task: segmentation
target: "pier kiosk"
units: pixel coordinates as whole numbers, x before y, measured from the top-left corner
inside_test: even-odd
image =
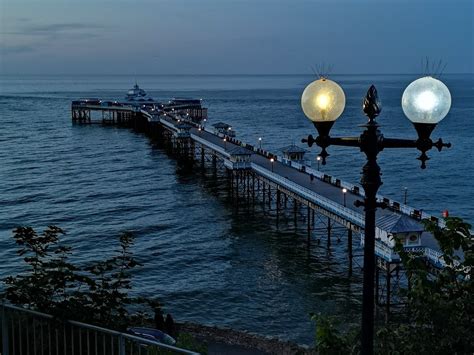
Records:
[[[214,134],[221,136],[221,135],[231,137],[235,137],[236,134],[232,127],[228,124],[223,122],[219,122],[211,126],[215,127],[214,128]]]
[[[421,246],[421,235],[424,230],[422,225],[408,216],[396,213],[382,216],[376,220],[376,238],[393,249],[395,246],[397,240],[401,241],[403,246],[408,247],[414,247]]]
[[[287,165],[291,165],[291,161],[302,165],[305,165],[305,161],[304,156],[307,151],[304,149],[294,144],[292,144],[292,145],[284,147],[279,150],[281,150],[283,154],[283,159],[282,157],[283,162],[289,164]]]
[[[249,169],[251,168],[251,151],[242,147],[236,147],[229,152],[230,156],[229,161],[225,162],[225,166],[232,170]]]

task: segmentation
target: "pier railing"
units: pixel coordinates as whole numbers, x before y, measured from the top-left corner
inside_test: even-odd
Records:
[[[71,320],[61,321],[50,315],[2,303],[1,308],[1,355],[16,355],[20,354],[31,355],[41,354],[58,355],[68,354],[75,355],[136,355],[177,354],[198,355],[198,353],[129,334]]]
[[[362,187],[340,179],[335,178],[320,171],[299,163],[285,160],[280,156],[241,141],[233,137],[227,137],[229,142],[243,147],[252,151],[256,154],[269,158],[272,157],[281,163],[303,172],[327,183],[340,188],[345,188],[352,193],[365,198],[365,193]],[[409,216],[418,220],[427,219],[436,222],[441,227],[445,227],[444,221],[421,210],[418,210],[412,207],[394,200],[390,199],[378,194],[376,197],[378,202],[384,202],[389,209]],[[229,153],[224,149],[203,139],[197,135],[192,134],[192,138],[200,143],[205,145],[227,158],[229,157]],[[195,127],[199,127],[204,131],[210,134],[219,136],[221,138],[226,136],[222,133],[216,134],[213,130],[194,122],[188,122]],[[175,129],[173,123],[162,119],[160,121],[170,128]],[[299,190],[305,189],[298,185]],[[177,120],[177,118],[170,115],[171,118]],[[255,163],[251,166],[255,169]],[[323,200],[322,196],[317,199]],[[339,206],[339,211],[343,207]],[[274,174],[275,179],[278,175]],[[349,211],[349,209],[343,208]]]
[[[228,142],[227,145],[235,145],[240,146],[258,155],[269,159],[273,159],[304,174],[314,177],[326,183],[341,189],[345,188],[352,194],[362,197],[366,196],[362,187],[342,180],[315,169],[307,165],[288,160],[269,151],[241,141],[234,137],[207,127],[200,122],[195,122],[174,112],[166,112],[166,114],[156,110],[138,109],[149,122],[158,122],[169,130],[179,132],[176,124],[183,121],[195,128],[186,136],[212,151],[214,156],[219,155],[224,161],[224,165],[233,168],[235,165],[229,161],[231,155],[227,150],[225,144],[218,143],[212,139],[206,139],[207,134],[223,139]],[[364,229],[364,216],[362,212],[353,210],[296,183],[256,163],[250,163],[251,169],[268,179],[283,187],[289,191],[306,199],[316,206],[338,216],[354,226]],[[435,222],[441,227],[445,227],[445,222],[436,217],[394,200],[385,197],[377,194],[377,201],[385,204],[391,211],[407,215],[416,220],[428,219]],[[376,254],[387,260],[399,260],[399,256],[391,248],[380,241],[376,241]],[[445,266],[440,258],[440,253],[428,247],[421,247],[425,257],[438,266]],[[363,244],[363,233],[361,233],[361,243]]]
[[[198,142],[203,145],[206,146],[216,152],[217,152],[226,158],[230,158],[230,154],[223,148],[200,137],[198,135],[192,134],[191,133],[191,138],[197,142]]]
[[[351,222],[363,228],[364,226],[364,221],[363,216],[359,213],[341,205],[325,197],[320,195],[315,192],[305,188],[300,185],[293,182],[292,181],[270,171],[254,163],[251,163],[251,168],[263,176],[275,182],[291,191],[304,197],[315,204],[329,211],[344,217]]]
[[[238,143],[245,148],[250,149],[255,153],[267,157],[273,157],[278,161],[295,169],[306,173],[337,187],[344,188],[353,193],[365,198],[365,192],[361,186],[347,182],[343,180],[335,178],[320,171],[299,163],[290,161],[288,162],[284,161],[282,157],[258,148],[236,140],[237,139],[230,139],[231,142]],[[388,208],[420,220],[427,219],[434,221],[441,227],[445,227],[444,221],[421,210],[418,210],[412,207],[394,200],[385,197],[379,194],[376,197],[378,202],[385,202]],[[208,130],[209,134],[214,132]]]

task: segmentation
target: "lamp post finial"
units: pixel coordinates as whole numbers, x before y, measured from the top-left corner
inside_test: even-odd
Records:
[[[369,120],[369,122],[373,122],[375,118],[379,115],[382,109],[380,99],[379,101],[377,90],[374,85],[371,85],[371,86],[367,92],[366,96],[363,101],[363,109],[364,113],[368,116]]]

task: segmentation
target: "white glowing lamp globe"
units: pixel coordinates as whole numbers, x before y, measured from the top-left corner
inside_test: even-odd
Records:
[[[304,91],[301,98],[301,105],[304,113],[312,122],[329,122],[334,121],[343,113],[345,106],[345,95],[341,87],[333,81],[322,77],[321,79],[314,81],[307,86]]]
[[[413,123],[436,124],[442,120],[449,112],[451,105],[451,95],[449,90],[445,84],[439,80],[429,76],[414,80],[405,90],[402,96],[402,106],[404,113]]]

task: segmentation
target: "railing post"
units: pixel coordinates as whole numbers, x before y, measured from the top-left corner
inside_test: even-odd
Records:
[[[119,355],[126,355],[125,342],[125,340],[122,334],[120,334],[119,337]]]
[[[6,301],[2,300],[1,324],[2,330],[2,355],[9,355],[9,343],[8,328],[7,315],[5,307],[5,302]]]

